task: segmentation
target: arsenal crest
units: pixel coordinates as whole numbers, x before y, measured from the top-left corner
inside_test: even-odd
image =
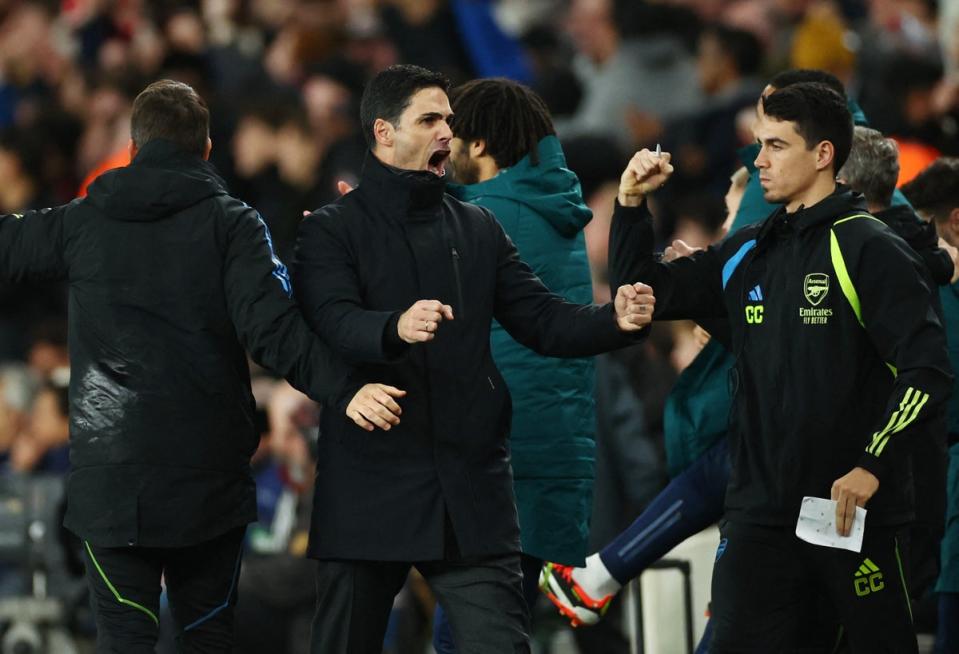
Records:
[[[812,306],[817,306],[827,294],[829,289],[829,276],[824,273],[812,273],[805,276],[803,289],[805,297]]]

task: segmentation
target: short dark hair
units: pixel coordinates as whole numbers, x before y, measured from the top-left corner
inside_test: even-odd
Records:
[[[713,36],[719,44],[721,50],[731,58],[739,74],[744,76],[753,75],[758,71],[762,61],[763,49],[759,39],[749,31],[720,24],[713,24],[704,29],[703,36]]]
[[[855,126],[852,144],[849,156],[839,173],[840,177],[853,189],[862,193],[870,205],[886,208],[890,205],[899,175],[899,152],[895,142],[883,136],[879,131],[861,126]]]
[[[790,85],[762,98],[764,112],[766,116],[774,119],[796,123],[797,132],[802,136],[808,149],[822,141],[829,141],[834,147],[833,172],[837,173],[845,163],[851,148],[853,133],[853,120],[844,98],[826,85],[819,83],[802,82]]]
[[[201,156],[204,154],[209,136],[209,111],[205,102],[190,85],[171,80],[161,80],[151,84],[138,95],[134,101],[131,120],[131,137],[138,150],[154,139],[164,139],[174,143],[187,152]]]
[[[846,91],[841,81],[834,75],[826,71],[817,69],[788,69],[777,74],[769,81],[769,85],[778,90],[783,89],[794,84],[803,83],[817,83],[825,85],[840,95],[845,101],[846,95]]]
[[[405,64],[391,66],[377,74],[365,87],[360,104],[360,112],[361,126],[368,145],[372,147],[374,143],[373,126],[377,119],[382,119],[396,126],[404,110],[409,106],[412,96],[422,89],[437,87],[447,93],[451,83],[445,75],[418,66]]]
[[[466,141],[481,139],[486,142],[486,149],[499,168],[506,168],[514,165],[528,154],[534,166],[539,164],[539,154],[537,145],[545,136],[555,135],[555,129],[548,109],[542,99],[531,89],[508,79],[496,78],[472,80],[454,89],[451,95],[451,104],[454,115],[450,125],[455,136]]]
[[[935,221],[942,222],[947,220],[952,210],[959,208],[959,158],[953,157],[943,157],[936,160],[900,189],[917,211],[929,214]]]

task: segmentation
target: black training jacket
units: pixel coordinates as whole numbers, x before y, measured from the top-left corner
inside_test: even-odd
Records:
[[[434,560],[457,556],[475,557],[519,551],[519,539],[508,444],[511,415],[510,392],[496,366],[490,352],[490,326],[494,317],[514,339],[540,354],[580,358],[634,343],[640,338],[619,332],[611,306],[575,305],[550,292],[523,261],[496,219],[484,208],[461,202],[444,193],[445,183],[428,172],[396,172],[369,155],[358,188],[301,221],[294,270],[297,298],[309,323],[354,365],[347,385],[335,401],[336,411],[323,411],[309,553],[316,558],[409,561]],[[401,424],[388,431],[365,432],[341,411],[355,387],[368,382],[383,382],[403,389]],[[443,321],[431,342],[408,345],[398,341],[395,324],[400,313],[420,299],[436,299],[453,306],[454,321]]]
[[[782,208],[758,225],[749,226],[703,252],[667,264],[652,257],[653,229],[647,207],[615,209],[610,239],[611,282],[641,281],[652,285],[656,296],[656,319],[728,320],[736,363],[730,379],[735,394],[730,426],[733,472],[726,498],[726,516],[755,524],[787,525],[796,523],[803,495],[829,498],[833,482],[858,465],[876,474],[880,488],[868,504],[868,524],[900,524],[914,515],[909,438],[921,433],[948,397],[951,378],[942,325],[935,312],[923,262],[907,244],[880,221],[865,213],[862,197],[839,185],[834,193],[813,206],[788,215]]]
[[[57,208],[0,217],[0,279],[13,282],[31,279],[66,279],[69,284],[69,311],[71,459],[65,526],[101,548],[131,545],[162,547],[193,545],[256,519],[255,489],[248,462],[258,443],[245,347],[256,361],[277,371],[317,400],[324,400],[346,373],[334,367],[333,355],[309,330],[290,297],[291,287],[284,266],[273,256],[269,233],[256,211],[228,195],[213,168],[198,157],[179,152],[171,142],[148,142],[129,166],[105,173],[91,186],[88,197]]]

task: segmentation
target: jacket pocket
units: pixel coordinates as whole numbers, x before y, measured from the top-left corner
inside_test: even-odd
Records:
[[[463,298],[462,283],[460,267],[460,255],[456,247],[452,246],[450,250],[456,289],[457,308],[455,317],[461,320],[465,320],[465,308]]]

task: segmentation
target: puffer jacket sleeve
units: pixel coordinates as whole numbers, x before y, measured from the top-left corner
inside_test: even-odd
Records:
[[[293,385],[316,401],[323,402],[337,394],[349,370],[332,349],[310,330],[292,298],[292,285],[286,268],[273,252],[272,240],[267,226],[255,210],[244,205],[228,208],[228,232],[223,274],[229,313],[241,342],[256,362],[279,373]]]
[[[10,282],[37,281],[64,279],[69,272],[64,253],[64,224],[67,211],[71,204],[54,208],[31,211],[20,214],[0,215],[0,280]]]

